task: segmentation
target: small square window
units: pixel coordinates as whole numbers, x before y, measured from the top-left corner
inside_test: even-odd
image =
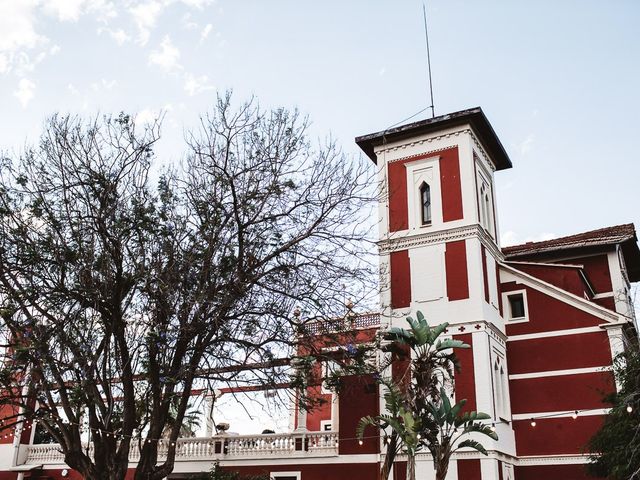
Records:
[[[301,480],[301,472],[297,471],[299,472],[271,472],[270,477],[273,480]]]
[[[504,313],[505,320],[511,323],[518,322],[524,322],[528,321],[528,310],[526,290],[521,290],[519,291],[506,292],[502,294],[503,303],[505,312]]]
[[[510,295],[508,296],[510,311],[510,318],[514,319],[517,318],[524,318],[525,314],[524,301],[523,294],[516,294],[514,295]]]

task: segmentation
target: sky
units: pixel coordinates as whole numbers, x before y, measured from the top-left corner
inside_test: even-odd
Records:
[[[163,166],[181,159],[184,132],[197,125],[198,116],[212,109],[216,93],[232,89],[238,102],[255,95],[263,106],[297,108],[312,119],[314,136],[332,135],[348,154],[360,154],[352,138],[384,129],[429,106],[424,35],[421,1],[375,1],[123,0],[0,0],[0,149],[13,151],[36,139],[46,117],[57,111],[91,116],[126,111],[145,121],[164,110],[164,139],[158,154]],[[640,223],[638,183],[640,172],[636,143],[640,135],[636,114],[640,109],[640,41],[637,34],[640,3],[633,1],[539,1],[533,2],[428,0],[428,9],[436,115],[481,105],[512,158],[514,169],[496,174],[500,228],[504,244],[544,239],[627,222]],[[427,111],[410,120],[426,118]]]
[[[166,114],[158,158],[164,166],[180,160],[184,135],[214,105],[216,93],[232,89],[238,103],[254,94],[263,106],[297,108],[312,119],[314,137],[334,136],[347,154],[360,155],[353,137],[382,130],[429,107],[425,48],[421,1],[299,1],[199,0],[0,0],[0,149],[13,152],[36,139],[46,117],[57,111],[92,116],[125,111],[145,122],[162,110]],[[637,34],[640,6],[637,1],[543,1],[534,2],[429,0],[426,8],[429,22],[436,115],[481,105],[511,157],[515,168],[496,174],[500,229],[503,245],[549,238],[627,222],[640,223],[638,183],[640,172],[636,143],[640,133],[635,114],[640,110],[640,41]],[[412,121],[427,117],[428,111],[412,117]]]
[[[217,93],[232,89],[238,103],[254,95],[264,107],[296,108],[311,118],[314,137],[333,136],[348,155],[361,155],[353,140],[358,135],[379,131],[411,117],[411,121],[427,118],[428,112],[415,115],[430,105],[421,2],[412,0],[293,1],[275,0],[0,0],[0,150],[11,153],[36,140],[46,117],[58,111],[91,117],[125,111],[145,122],[164,111],[163,139],[157,150],[159,162],[166,166],[180,160],[184,147],[183,137],[214,104]],[[538,0],[534,2],[429,0],[427,6],[436,115],[481,105],[512,159],[514,168],[496,173],[499,222],[503,245],[551,238],[631,221],[640,226],[640,159],[638,155],[640,98],[640,3],[636,1]]]

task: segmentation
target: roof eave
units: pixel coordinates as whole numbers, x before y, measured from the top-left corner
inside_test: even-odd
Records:
[[[448,128],[469,124],[475,132],[497,170],[507,169],[512,167],[511,161],[505,149],[485,115],[480,107],[461,111],[387,129],[383,131],[356,137],[355,142],[371,160],[377,163],[377,158],[375,152],[375,147],[392,142],[400,141],[409,138],[434,132]]]

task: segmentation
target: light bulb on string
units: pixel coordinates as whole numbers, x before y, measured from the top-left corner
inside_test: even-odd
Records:
[[[535,427],[537,423],[536,422],[534,419],[531,419],[531,423],[530,423],[532,427]]]
[[[630,405],[629,404],[626,408],[626,410],[628,413],[632,413],[633,409],[634,408]]]
[[[576,409],[572,415],[572,417],[575,421],[576,420],[578,416],[578,412]]]

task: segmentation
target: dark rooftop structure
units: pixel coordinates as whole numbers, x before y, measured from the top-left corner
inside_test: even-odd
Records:
[[[375,162],[377,161],[374,148],[387,143],[399,141],[419,135],[427,134],[448,128],[469,124],[476,134],[497,170],[512,168],[512,164],[508,155],[490,123],[480,107],[477,107],[391,128],[375,133],[356,137],[355,141],[368,157]]]

